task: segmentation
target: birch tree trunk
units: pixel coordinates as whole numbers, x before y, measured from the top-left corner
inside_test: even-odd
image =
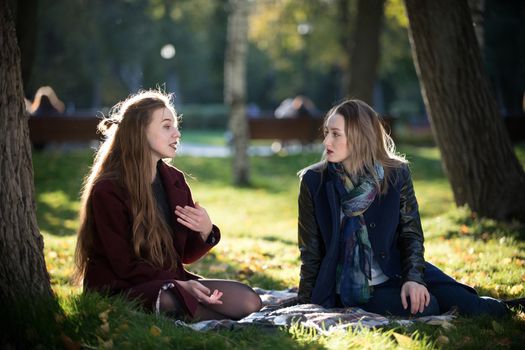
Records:
[[[404,0],[409,20],[409,29],[412,51],[426,108],[430,119],[434,136],[441,152],[446,172],[451,184],[457,206],[467,204],[475,212],[482,216],[502,220],[515,218],[525,222],[525,175],[521,165],[515,155],[501,117],[498,112],[495,101],[489,89],[473,27],[467,0]]]
[[[233,167],[234,183],[241,186],[249,184],[249,161],[247,152],[249,141],[249,133],[246,115],[245,98],[246,100],[246,67],[247,45],[248,19],[249,4],[247,0],[229,0],[230,12],[228,17],[227,34],[227,43],[225,59],[224,76],[225,85],[224,89],[225,93],[225,102],[230,108],[230,119],[229,123],[233,138]]]
[[[0,1],[0,179],[0,253],[0,297],[1,323],[0,347],[9,346],[23,346],[31,343],[30,339],[22,341],[28,326],[24,321],[31,319],[33,313],[42,309],[41,302],[53,299],[49,278],[46,268],[43,253],[43,239],[38,229],[36,220],[31,149],[29,140],[28,119],[24,106],[20,62],[20,52],[17,44],[14,23],[6,1]]]

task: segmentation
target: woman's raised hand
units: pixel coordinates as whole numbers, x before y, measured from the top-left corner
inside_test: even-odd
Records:
[[[183,207],[179,206],[176,207],[175,214],[178,216],[177,219],[178,222],[194,231],[198,232],[202,234],[204,241],[208,235],[211,231],[213,227],[211,220],[207,212],[204,208],[200,206],[198,202],[195,202],[195,208],[187,205]]]
[[[175,282],[179,284],[184,290],[196,298],[200,303],[205,304],[222,304],[222,300],[220,299],[224,293],[216,289],[211,293],[210,289],[206,287],[202,284],[196,280],[192,280],[184,281],[176,280]]]

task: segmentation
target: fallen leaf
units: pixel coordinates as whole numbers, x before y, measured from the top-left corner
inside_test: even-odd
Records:
[[[524,286],[520,284],[521,285],[515,285],[512,287],[511,287],[510,291],[509,291],[511,295],[520,295],[524,288]]]
[[[398,333],[394,332],[393,334],[397,342],[401,347],[405,347],[408,348],[412,346],[413,342],[413,340],[409,337],[405,335]]]
[[[461,234],[465,234],[464,235],[469,233],[470,231],[469,227],[464,224],[462,226],[461,224],[460,230]]]
[[[149,330],[151,335],[156,336],[160,336],[161,332],[162,332],[160,328],[154,325],[152,325]]]

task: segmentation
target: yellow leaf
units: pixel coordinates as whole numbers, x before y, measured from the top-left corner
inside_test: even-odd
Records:
[[[409,337],[405,335],[398,333],[394,332],[393,334],[397,342],[401,347],[405,347],[408,348],[412,346],[413,342],[413,340]]]
[[[502,260],[502,264],[505,265],[507,265],[511,263],[512,261],[512,259],[510,258],[506,258]]]
[[[520,284],[521,285],[514,285],[509,291],[511,295],[516,295],[521,294],[524,288],[524,286]]]
[[[158,327],[154,325],[153,324],[150,328],[150,334],[152,334],[154,336],[160,336],[161,332],[161,329]]]
[[[470,231],[469,227],[463,224],[462,226],[461,224],[460,231],[463,234],[468,234]]]

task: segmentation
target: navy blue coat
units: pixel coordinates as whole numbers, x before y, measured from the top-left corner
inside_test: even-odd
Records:
[[[425,285],[429,283],[459,283],[433,265],[424,261],[423,232],[421,226],[417,203],[408,166],[404,165],[400,168],[392,170],[387,193],[378,195],[364,214],[369,237],[374,255],[384,273],[391,278],[396,278],[406,281],[414,281]],[[332,174],[325,169],[318,168],[306,171],[302,177],[299,199],[299,246],[301,254],[301,276],[299,290],[300,302],[313,303],[328,307],[336,307],[336,269],[339,255],[341,211],[340,203]],[[476,293],[472,288],[462,285],[470,291]]]

